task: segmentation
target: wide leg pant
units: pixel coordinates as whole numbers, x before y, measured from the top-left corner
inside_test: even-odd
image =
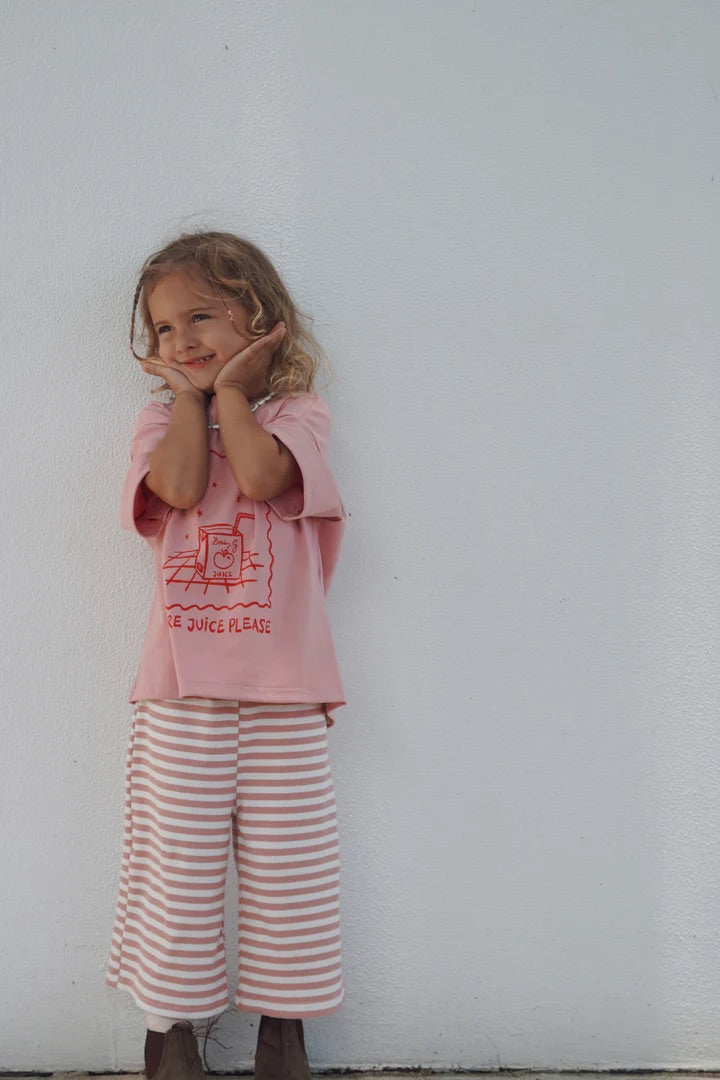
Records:
[[[108,985],[127,989],[144,1012],[193,1019],[215,1015],[229,1004],[223,924],[227,854],[231,835],[239,880],[239,981],[234,1005],[245,1010],[280,1017],[303,1018],[327,1015],[337,1010],[344,996],[340,958],[337,830],[334,791],[327,753],[326,719],[318,705],[250,705],[233,701],[185,699],[177,701],[143,701],[136,706],[127,759],[125,834],[118,905],[106,980]]]

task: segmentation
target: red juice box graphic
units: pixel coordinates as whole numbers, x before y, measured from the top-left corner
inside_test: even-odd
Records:
[[[214,524],[198,528],[198,550],[196,560],[196,571],[206,581],[214,581],[223,580],[229,583],[238,583],[242,581],[242,567],[244,551],[244,539],[239,529],[240,521],[244,518],[253,518],[250,514],[239,513],[233,525],[225,524]]]

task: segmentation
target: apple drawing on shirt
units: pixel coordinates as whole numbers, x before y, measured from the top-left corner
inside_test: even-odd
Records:
[[[232,567],[234,560],[234,558],[228,546],[215,553],[213,560],[214,565],[221,570],[226,571]]]

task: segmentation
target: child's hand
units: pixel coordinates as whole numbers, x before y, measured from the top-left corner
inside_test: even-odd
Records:
[[[183,372],[158,361],[148,359],[140,361],[140,365],[146,373],[159,377],[165,381],[176,396],[181,393],[189,392],[204,400],[205,396],[203,391],[194,386]]]
[[[261,396],[267,389],[267,373],[273,355],[286,333],[286,325],[279,321],[271,331],[255,341],[230,359],[219,373],[214,383],[215,392],[222,388],[232,387],[241,390],[249,400]]]

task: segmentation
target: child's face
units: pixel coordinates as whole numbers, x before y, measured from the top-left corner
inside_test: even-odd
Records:
[[[191,271],[179,271],[162,278],[148,295],[148,309],[158,337],[158,351],[160,359],[168,366],[182,371],[193,385],[207,393],[211,391],[217,376],[230,359],[249,345],[253,339],[248,332],[249,316],[238,302],[212,298],[212,288],[201,276]]]

